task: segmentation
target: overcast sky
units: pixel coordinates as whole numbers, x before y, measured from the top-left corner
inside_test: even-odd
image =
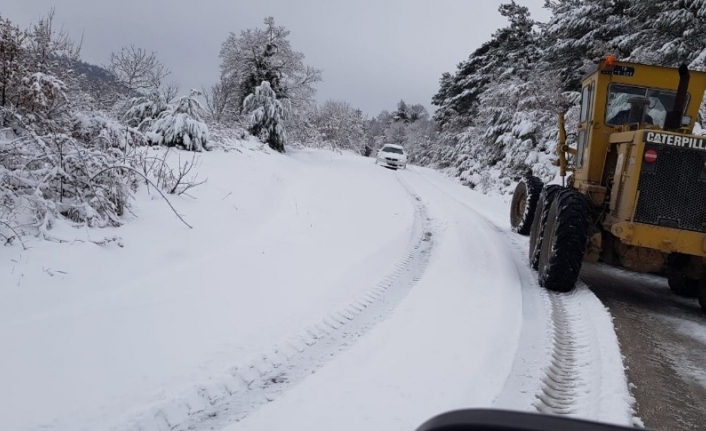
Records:
[[[496,10],[505,0],[205,0],[197,1],[173,0],[0,0],[0,14],[23,27],[34,22],[52,7],[56,7],[56,24],[61,25],[76,39],[84,36],[82,56],[85,61],[96,64],[106,64],[110,52],[132,44],[157,52],[159,59],[173,71],[172,78],[180,83],[183,91],[215,83],[219,73],[219,49],[229,33],[262,26],[263,17],[274,16],[275,22],[291,31],[290,39],[294,49],[306,54],[306,64],[322,69],[324,81],[317,85],[319,101],[330,99],[344,100],[372,115],[384,109],[393,110],[400,99],[430,107],[430,99],[438,89],[438,80],[443,72],[455,70],[457,64],[488,39],[493,32],[507,23]],[[516,0],[529,7],[535,19],[546,22],[550,14],[541,7],[545,0]]]

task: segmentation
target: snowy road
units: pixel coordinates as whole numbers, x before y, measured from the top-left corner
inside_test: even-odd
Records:
[[[13,430],[140,429],[225,429],[232,430],[327,429],[411,430],[436,413],[463,407],[498,407],[570,415],[625,424],[631,423],[630,400],[617,341],[608,312],[585,286],[566,296],[551,295],[538,288],[526,263],[526,239],[509,232],[504,200],[480,195],[425,168],[394,171],[375,166],[370,159],[321,151],[295,150],[288,157],[245,148],[241,153],[204,154],[200,171],[209,182],[175,204],[196,229],[189,231],[170,218],[162,203],[143,192],[138,198],[137,219],[120,229],[96,231],[58,226],[54,233],[66,243],[31,242],[29,251],[5,248],[0,253],[0,383],[0,416],[3,426]],[[122,237],[105,247],[90,242],[115,235]]]
[[[626,358],[627,374],[634,387],[638,414],[648,428],[681,431],[702,430],[706,421],[706,412],[702,406],[706,396],[706,323],[702,312],[695,299],[680,298],[672,293],[663,277],[635,273],[602,265],[587,265],[582,272],[582,278],[608,307],[615,318],[617,332]]]

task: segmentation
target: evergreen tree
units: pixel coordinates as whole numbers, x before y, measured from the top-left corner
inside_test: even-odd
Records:
[[[287,100],[278,100],[275,92],[267,81],[263,81],[260,86],[256,87],[253,94],[250,95],[245,99],[243,104],[245,112],[249,115],[250,133],[265,142],[273,149],[279,152],[285,152],[286,133],[283,124],[287,117],[289,112],[289,105]]]
[[[706,47],[706,2],[699,0],[682,1],[674,0],[634,0],[628,10],[632,31],[619,39],[623,49],[630,52],[630,59],[634,61],[678,67],[681,63],[689,64],[693,68],[703,68],[706,64],[706,59],[703,54]]]
[[[438,107],[434,114],[434,118],[442,130],[453,131],[459,131],[464,127],[469,126],[477,105],[478,99],[488,83],[488,78],[479,73],[486,59],[488,52],[492,50],[493,41],[484,44],[469,57],[469,59],[459,64],[455,74],[445,73],[440,80],[441,87],[439,92],[432,99],[432,104]]]
[[[630,27],[627,11],[631,0],[545,0],[545,7],[552,11],[552,16],[549,22],[543,26],[541,45],[547,47],[544,53],[544,67],[560,76],[565,90],[575,91],[579,89],[581,79],[587,69],[588,65],[609,54],[625,57],[627,53],[620,39]]]
[[[528,67],[537,59],[536,36],[533,30],[535,22],[531,19],[528,8],[518,5],[514,0],[500,6],[499,12],[509,20],[510,25],[494,33],[491,40],[483,45],[470,56],[468,60],[460,64],[455,75],[444,74],[441,79],[441,90],[432,98],[432,103],[438,107],[434,117],[442,130],[457,131],[470,125],[477,112],[480,97],[492,82],[508,68],[513,68],[515,74],[526,74]]]
[[[399,122],[410,123],[410,114],[409,109],[407,105],[403,100],[399,100],[397,110],[392,113],[394,122]]]
[[[321,80],[321,71],[304,64],[304,54],[293,50],[288,38],[290,33],[285,27],[276,25],[273,17],[267,17],[264,21],[265,29],[246,29],[238,35],[231,33],[222,46],[220,54],[222,61],[221,67],[222,81],[229,84],[235,96],[234,101],[240,112],[244,101],[262,82],[267,81],[278,99],[289,99],[292,106],[298,110],[312,104],[315,91],[313,85]]]

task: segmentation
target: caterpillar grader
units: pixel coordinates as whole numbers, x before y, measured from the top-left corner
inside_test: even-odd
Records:
[[[701,308],[706,312],[706,143],[706,137],[692,134],[706,86],[706,73],[691,71],[684,64],[679,69],[619,61],[614,57],[605,57],[582,79],[582,94],[578,128],[571,145],[567,143],[564,116],[559,117],[558,169],[562,185],[546,185],[538,178],[528,175],[520,180],[513,195],[510,218],[513,230],[529,237],[529,263],[537,271],[539,284],[551,291],[570,292],[576,284],[583,261],[602,262],[636,271],[665,274],[670,288],[677,295],[698,298]]]

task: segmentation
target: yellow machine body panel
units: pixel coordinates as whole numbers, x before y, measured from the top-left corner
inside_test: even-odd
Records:
[[[647,248],[668,253],[680,253],[706,257],[706,137],[691,135],[706,86],[706,73],[689,71],[688,93],[681,130],[664,130],[666,113],[673,109],[674,100],[680,81],[678,69],[624,62],[607,62],[603,60],[582,82],[582,105],[573,174],[573,187],[585,194],[597,205],[608,203],[605,215],[602,219],[603,228],[628,245]],[[629,100],[635,103],[635,97],[643,101],[646,122],[635,124],[620,120],[625,112],[622,108]]]
[[[583,93],[583,102],[581,118],[579,125],[579,140],[575,174],[575,179],[578,183],[583,182],[596,185],[603,185],[606,178],[604,168],[610,147],[611,135],[616,133],[616,126],[606,122],[611,106],[609,98],[611,86],[621,86],[676,92],[680,79],[678,69],[625,62],[617,62],[612,66],[606,66],[605,58],[599,64],[596,70],[585,78],[582,85]],[[699,109],[706,86],[706,72],[690,71],[689,95],[685,115],[692,118],[692,124],[687,128],[690,132],[698,116]],[[659,125],[645,126],[660,129]]]
[[[635,220],[640,204],[649,198],[640,187],[640,180],[644,172],[654,168],[647,165],[659,163],[659,153],[654,161],[646,148],[671,141],[675,147],[689,149],[706,145],[705,137],[650,130],[640,130],[632,132],[613,133],[610,140],[611,146],[617,154],[615,173],[609,207],[609,212],[604,219],[603,226],[625,244],[659,250],[666,253],[677,252],[697,256],[706,257],[706,233],[672,227],[641,223]],[[703,181],[706,188],[706,150],[701,154],[696,155],[703,158]],[[652,205],[650,200],[646,205]],[[689,201],[682,204],[688,205]]]

